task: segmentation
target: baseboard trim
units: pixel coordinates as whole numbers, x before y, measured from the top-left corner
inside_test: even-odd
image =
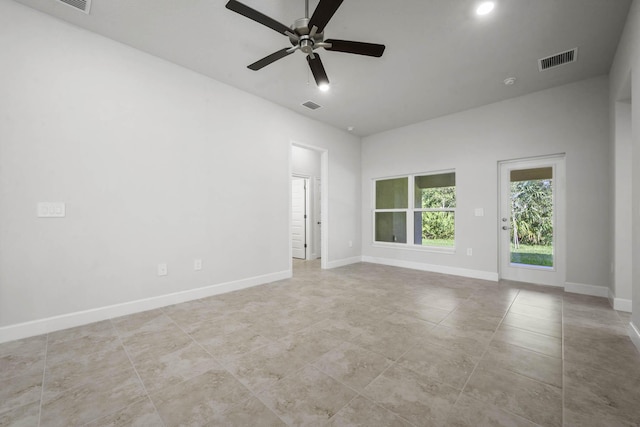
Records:
[[[16,340],[100,321],[189,301],[225,293],[248,288],[292,277],[292,270],[278,272],[194,289],[133,301],[72,313],[6,326],[0,328],[0,343]]]
[[[349,265],[354,264],[361,262],[362,262],[362,257],[358,256],[356,257],[347,258],[343,259],[334,261],[328,261],[326,267],[327,269],[331,269]]]
[[[609,298],[609,289],[608,287],[592,285],[582,284],[578,283],[566,282],[564,288],[565,292],[567,292],[585,295]]]
[[[372,263],[424,271],[446,274],[472,278],[497,282],[500,279],[498,273],[460,268],[406,261],[393,259],[379,258],[377,257],[363,256],[361,261]]]
[[[608,296],[610,303],[614,310],[627,312],[632,313],[632,300],[628,299],[616,298],[614,293],[610,289]]]
[[[640,330],[635,326],[633,322],[630,322],[628,328],[628,332],[629,336],[634,344],[638,350],[639,352],[640,350]]]

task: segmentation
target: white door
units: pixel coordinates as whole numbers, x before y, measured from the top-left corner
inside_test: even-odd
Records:
[[[564,155],[537,159],[501,162],[499,167],[500,177],[500,216],[499,220],[500,262],[500,278],[510,280],[555,286],[564,286],[565,276],[565,187]]]
[[[306,194],[307,180],[303,178],[298,178],[294,177],[292,181],[292,256],[295,258],[306,259]]]

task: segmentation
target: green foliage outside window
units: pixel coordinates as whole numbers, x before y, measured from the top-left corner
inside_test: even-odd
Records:
[[[518,248],[520,244],[548,246],[553,244],[553,205],[552,182],[548,179],[511,182],[511,195],[512,221],[511,238],[514,247]]]
[[[455,236],[455,217],[453,212],[444,212],[421,212],[422,220],[422,234],[423,240],[453,240]],[[455,186],[441,187],[421,189],[422,195],[421,209],[444,209],[456,207]]]

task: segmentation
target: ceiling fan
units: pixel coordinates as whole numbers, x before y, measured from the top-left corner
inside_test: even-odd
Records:
[[[249,69],[256,71],[299,50],[307,56],[307,61],[316,82],[320,90],[329,90],[329,81],[319,55],[313,51],[320,48],[330,51],[335,51],[377,57],[381,57],[385,49],[385,45],[334,39],[324,39],[324,28],[340,6],[344,0],[321,0],[310,19],[308,15],[308,0],[305,0],[305,17],[296,20],[293,25],[289,27],[235,0],[231,0],[226,4],[227,8],[274,30],[288,37],[292,46],[277,51],[249,65]]]

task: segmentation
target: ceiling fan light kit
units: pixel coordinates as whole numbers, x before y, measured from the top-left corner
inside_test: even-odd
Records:
[[[385,45],[345,40],[324,39],[324,29],[344,0],[321,0],[311,17],[306,17],[296,20],[293,25],[289,27],[235,0],[231,0],[225,5],[228,9],[268,27],[281,34],[287,36],[292,47],[283,48],[249,65],[249,69],[257,71],[268,65],[293,53],[299,51],[306,55],[307,61],[316,82],[320,90],[325,91],[329,89],[329,80],[319,55],[315,51],[320,48],[327,50],[376,57],[381,57],[385,49]],[[308,16],[308,0],[304,2]]]

